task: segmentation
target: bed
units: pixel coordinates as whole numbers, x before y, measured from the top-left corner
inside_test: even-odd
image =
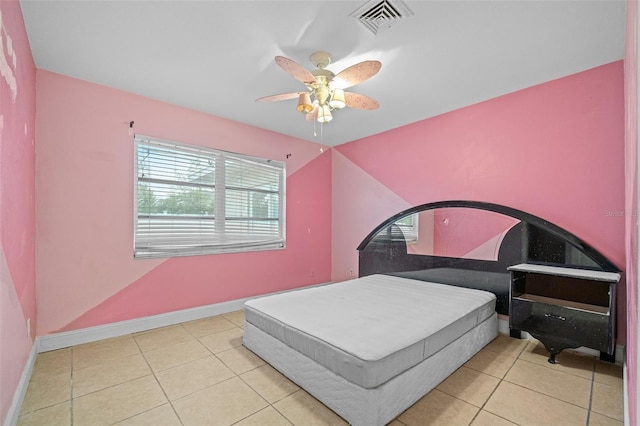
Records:
[[[256,298],[245,302],[244,345],[353,425],[382,425],[388,423],[440,383],[498,335],[498,314],[508,314],[510,280],[507,267],[524,261],[575,266],[606,270],[613,266],[603,256],[573,235],[535,216],[503,206],[465,201],[454,201],[429,204],[410,209],[390,218],[371,232],[359,247],[359,278],[337,283]],[[426,228],[430,232],[429,253],[417,253],[416,247],[426,239],[418,234],[418,218],[423,233]],[[492,216],[479,215],[474,210],[480,210]],[[407,221],[408,214],[421,216]],[[444,236],[449,240],[436,241]]]
[[[400,272],[390,272],[387,274],[422,281],[433,282],[468,288],[483,289],[496,295],[496,311],[500,314],[508,314],[509,300],[510,274],[507,272],[498,272],[447,267],[441,267],[437,268]]]
[[[424,395],[497,336],[496,296],[491,292],[380,274],[376,274],[344,282],[253,299],[245,303],[245,320],[244,345],[325,404],[353,425],[383,425],[390,421]]]

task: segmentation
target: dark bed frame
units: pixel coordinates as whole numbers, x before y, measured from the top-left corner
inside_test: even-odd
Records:
[[[544,219],[510,207],[483,202],[471,201],[442,201],[417,206],[397,214],[382,223],[369,234],[358,247],[359,255],[359,277],[375,274],[386,274],[421,280],[484,290],[494,293],[497,297],[496,310],[499,314],[509,315],[511,275],[507,268],[523,263],[608,272],[619,272],[618,268],[602,254],[575,235]],[[497,213],[519,220],[505,235],[499,248],[497,260],[493,261],[411,254],[407,253],[407,242],[402,231],[396,221],[416,213],[441,208],[464,208],[482,210]],[[520,331],[511,330],[511,336],[520,338]]]

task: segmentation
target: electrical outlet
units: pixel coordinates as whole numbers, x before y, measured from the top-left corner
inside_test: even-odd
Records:
[[[352,277],[354,276],[354,273],[352,269],[349,271],[349,276]]]

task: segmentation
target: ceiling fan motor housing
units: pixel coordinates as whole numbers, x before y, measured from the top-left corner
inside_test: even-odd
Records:
[[[331,62],[331,56],[328,52],[324,51],[318,51],[313,53],[310,57],[310,61],[318,68],[324,68],[330,64]]]
[[[307,85],[314,95],[320,105],[325,105],[329,97],[331,92],[329,87],[330,83],[335,76],[335,74],[329,70],[323,68],[320,64],[315,64],[318,68],[310,72],[315,78],[315,82]],[[311,57],[313,62],[314,55],[316,55],[318,60],[326,59],[328,65],[330,61],[330,57],[326,58],[322,58],[322,55],[330,55],[325,52],[316,52]]]
[[[320,105],[325,105],[330,95],[330,91],[329,86],[330,79],[323,75],[315,75],[316,82],[310,86],[313,92],[315,97]]]

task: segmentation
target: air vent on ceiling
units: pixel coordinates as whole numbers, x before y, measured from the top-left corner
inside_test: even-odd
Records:
[[[352,13],[350,16],[357,19],[369,30],[374,34],[378,33],[389,28],[398,22],[413,15],[413,14],[402,0],[373,0],[368,2]]]

